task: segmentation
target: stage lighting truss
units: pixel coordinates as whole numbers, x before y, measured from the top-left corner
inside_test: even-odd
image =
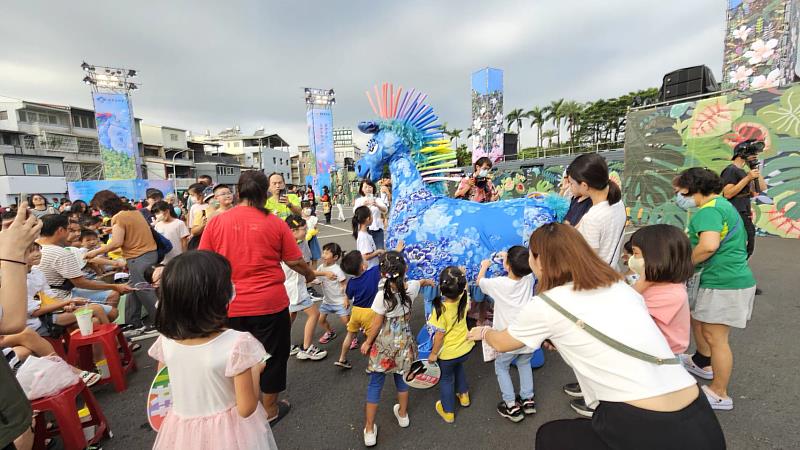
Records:
[[[133,69],[117,68],[91,65],[84,61],[80,66],[86,74],[82,81],[86,84],[92,86],[92,90],[96,92],[103,92],[126,93],[139,89],[141,83],[136,83],[130,80],[137,76],[138,72]]]
[[[305,102],[309,107],[314,106],[329,106],[336,103],[334,89],[304,88]]]

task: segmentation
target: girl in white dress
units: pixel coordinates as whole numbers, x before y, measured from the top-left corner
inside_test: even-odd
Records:
[[[235,294],[231,280],[231,266],[224,257],[209,251],[189,251],[171,260],[164,269],[159,290],[160,299],[155,321],[156,327],[161,334],[149,350],[150,356],[159,361],[159,369],[165,365],[169,367],[170,385],[172,405],[163,422],[154,444],[154,449],[233,450],[239,449],[256,450],[277,448],[265,412],[259,400],[258,379],[268,355],[261,344],[251,334],[226,328],[227,306]]]

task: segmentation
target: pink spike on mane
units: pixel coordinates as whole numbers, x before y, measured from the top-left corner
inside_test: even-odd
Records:
[[[380,116],[378,109],[376,108],[372,98],[369,91],[368,90],[364,92],[368,98],[370,105],[372,109],[375,114],[376,115]]]

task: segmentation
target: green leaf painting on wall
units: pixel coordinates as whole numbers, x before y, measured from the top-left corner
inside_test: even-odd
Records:
[[[669,223],[681,227],[686,227],[688,215],[674,204],[671,181],[674,176],[689,167],[705,167],[719,173],[731,162],[732,150],[739,143],[749,139],[756,139],[765,142],[765,151],[759,156],[764,162],[763,172],[769,188],[754,199],[754,220],[760,234],[800,239],[800,85],[787,88],[752,91],[736,91],[726,95],[698,101],[634,111],[628,114],[625,146],[624,199],[630,211],[630,219],[635,224]]]

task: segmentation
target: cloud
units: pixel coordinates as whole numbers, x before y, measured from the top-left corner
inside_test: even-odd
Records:
[[[465,1],[343,2],[284,2],[272,0],[192,1],[167,2],[144,0],[99,8],[96,3],[29,0],[4,3],[0,42],[5,42],[0,61],[0,95],[50,102],[91,106],[90,96],[78,66],[82,60],[101,65],[132,67],[139,70],[142,88],[133,95],[135,114],[149,123],[180,127],[200,132],[239,125],[245,132],[263,126],[282,135],[292,145],[307,143],[302,86],[334,88],[338,94],[334,114],[335,126],[352,127],[373,115],[363,93],[377,82],[390,81],[427,92],[442,121],[464,130],[470,122],[470,73],[486,65],[505,69],[505,110],[543,105],[558,97],[586,101],[659,85],[662,75],[677,68],[705,63],[720,75],[725,16],[724,5],[715,2],[638,0],[533,2],[523,0],[500,2]],[[522,135],[523,145],[533,139],[530,130]]]

